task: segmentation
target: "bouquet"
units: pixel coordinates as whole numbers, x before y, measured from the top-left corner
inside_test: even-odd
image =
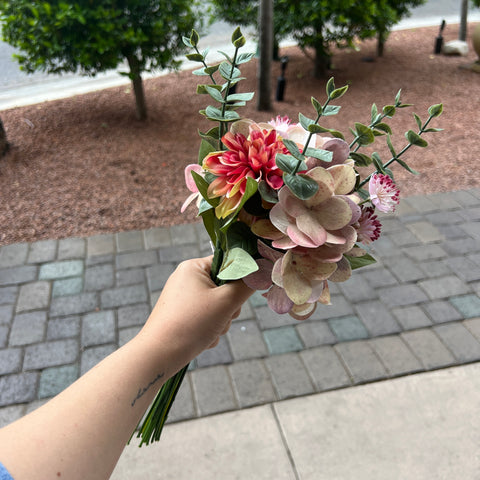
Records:
[[[425,123],[414,113],[418,130],[405,132],[406,145],[398,152],[391,142],[392,129],[384,120],[393,117],[397,109],[411,106],[401,102],[401,90],[397,93],[394,103],[380,109],[373,103],[371,110],[371,123],[367,125],[357,122],[350,130],[352,138],[348,144],[342,132],[320,125],[319,120],[339,113],[340,107],[331,103],[347,92],[348,86],[337,88],[332,77],[326,84],[326,98],[324,102],[311,97],[314,115],[309,117],[300,113],[298,124],[281,115],[265,124],[241,118],[236,110],[254,97],[252,93],[232,93],[233,88],[242,80],[239,66],[252,58],[253,54],[238,52],[246,42],[239,28],[232,35],[233,57],[221,52],[226,60],[212,66],[206,64],[208,49],[200,53],[198,47],[199,36],[195,31],[183,42],[194,51],[187,58],[201,63],[202,67],[192,73],[210,78],[207,84],[198,85],[197,93],[205,95],[217,103],[199,112],[215,123],[214,127],[202,134],[197,163],[187,166],[185,172],[186,184],[191,193],[182,207],[183,212],[194,200],[214,248],[214,256],[211,275],[216,284],[239,279],[255,290],[262,290],[270,308],[280,314],[288,314],[301,321],[311,316],[318,304],[330,305],[329,282],[345,282],[351,275],[353,270],[376,262],[366,249],[381,235],[381,224],[375,212],[393,212],[399,201],[399,188],[395,185],[391,166],[396,163],[412,173],[417,174],[401,157],[413,146],[424,147],[428,145],[422,134],[441,130],[429,127],[431,120],[442,113],[442,104],[430,106]],[[166,418],[187,368],[187,366],[163,386],[138,433],[144,443],[159,439]],[[385,137],[391,157],[385,162],[376,151],[370,155],[360,152],[361,148],[373,144],[377,137]],[[370,173],[362,178],[359,167],[370,167]]]

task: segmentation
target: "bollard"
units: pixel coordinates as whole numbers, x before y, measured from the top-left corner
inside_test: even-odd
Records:
[[[284,94],[286,85],[285,72],[289,60],[288,56],[283,56],[280,58],[281,66],[281,74],[277,79],[276,101],[283,101],[284,99]]]
[[[443,42],[443,38],[442,34],[446,24],[445,20],[442,20],[442,24],[441,24],[438,36],[436,38],[434,52],[435,54],[439,54],[442,52]]]

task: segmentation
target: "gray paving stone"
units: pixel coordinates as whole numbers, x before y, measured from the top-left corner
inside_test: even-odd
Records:
[[[4,406],[32,401],[35,399],[36,391],[38,380],[38,373],[30,372],[4,376],[0,376],[0,406]]]
[[[39,281],[26,284],[21,286],[17,303],[16,311],[20,312],[47,308],[49,304],[51,286],[50,282],[43,281]]]
[[[425,278],[435,278],[443,276],[447,276],[452,275],[453,272],[446,262],[446,259],[439,261],[432,261],[422,262],[418,264],[419,268],[425,273]]]
[[[44,280],[50,280],[66,278],[79,276],[83,274],[84,268],[82,260],[63,260],[58,262],[47,263],[40,266],[39,279]]]
[[[470,236],[478,242],[479,239],[480,241],[480,225],[479,221],[475,222],[472,221],[461,225],[461,228]]]
[[[117,287],[132,285],[141,283],[145,281],[146,275],[144,268],[135,268],[133,269],[129,269],[116,271],[115,275],[115,279],[116,279],[115,283]]]
[[[83,277],[74,277],[66,279],[54,280],[52,288],[52,297],[57,297],[73,295],[77,295],[81,293],[83,289]]]
[[[45,399],[37,400],[39,399],[30,402],[24,406],[25,414],[26,415],[37,409],[41,406],[45,404],[49,400]]]
[[[16,315],[12,324],[9,341],[10,346],[20,346],[27,345],[43,341],[45,337],[47,318],[46,312],[36,311]]]
[[[453,354],[458,361],[463,362],[468,362],[480,360],[480,342],[460,323],[453,324],[445,324],[434,327],[434,330],[443,342]]]
[[[378,301],[371,302],[366,302],[355,306],[356,312],[371,336],[385,335],[399,332],[400,328],[394,317],[391,314],[382,302]],[[356,337],[359,338],[366,338],[364,337]]]
[[[126,252],[130,251],[143,250],[144,248],[143,233],[140,231],[123,231],[125,232],[120,232],[115,235],[117,252]]]
[[[417,212],[416,211],[413,206],[409,204],[407,199],[403,199],[400,203],[396,208],[394,214],[396,218],[405,216],[409,216],[414,214]]]
[[[465,320],[463,323],[468,330],[475,336],[478,341],[480,341],[480,317],[476,318]]]
[[[239,406],[243,408],[266,403],[276,400],[276,398],[270,376],[264,364],[261,360],[247,360],[249,361],[237,362],[228,367],[233,383],[234,390]]]
[[[13,305],[3,305],[5,306],[0,306],[0,325],[10,325],[13,317]]]
[[[254,320],[246,320],[248,321],[234,322],[227,334],[233,358],[236,361],[263,357],[269,354],[268,353],[267,348],[264,342],[262,334],[257,324]]]
[[[105,345],[87,348],[82,352],[80,366],[80,375],[83,375],[101,361],[116,350],[116,345],[111,344]]]
[[[226,368],[222,366],[219,366],[196,370],[191,373],[191,378],[197,406],[200,415],[207,415],[227,411],[237,408],[237,403],[231,386],[231,382]]]
[[[240,315],[235,319],[233,321],[235,322],[253,319],[255,318],[255,315],[253,310],[249,302],[245,302],[247,303],[244,303],[241,309]]]
[[[466,234],[461,230],[459,229],[458,225],[450,224],[441,224],[437,226],[437,227],[441,234],[449,241],[453,239],[457,239],[464,238]]]
[[[443,225],[455,225],[463,222],[463,218],[458,211],[441,211],[443,212],[438,212],[430,214],[427,214],[425,218],[430,222],[438,227],[438,226]],[[458,226],[454,228],[458,231]]]
[[[263,332],[264,339],[267,346],[268,350],[271,355],[281,354],[291,352],[298,351],[303,349],[303,345],[293,326],[287,326],[267,330]]]
[[[471,294],[473,295],[467,295],[450,298],[449,300],[454,306],[463,316],[465,318],[471,318],[480,316],[480,299],[477,295]]]
[[[53,317],[75,315],[95,311],[98,307],[98,301],[96,293],[84,293],[79,295],[74,295],[66,297],[58,297],[52,299],[50,307],[50,316]]]
[[[264,297],[260,291],[255,291],[251,297],[249,299],[249,303],[255,308],[261,307],[263,306],[267,306],[268,303],[266,298]]]
[[[81,340],[81,344],[82,348],[105,344],[116,342],[116,333],[114,312],[110,310],[111,311],[103,311],[91,313],[82,317]]]
[[[424,213],[439,210],[439,208],[428,196],[420,195],[416,195],[403,199],[403,203],[406,203],[413,208],[413,210],[420,213]]]
[[[26,243],[18,243],[0,247],[0,268],[20,266],[25,264],[27,258],[29,245]]]
[[[443,192],[433,193],[428,195],[429,200],[436,205],[437,209],[444,211],[449,210],[453,210],[461,208],[461,204],[458,203],[455,198]]]
[[[295,328],[299,337],[306,348],[311,348],[323,345],[330,345],[336,343],[337,339],[331,330],[327,322],[320,320],[318,321],[304,321],[299,323]]]
[[[198,238],[196,232],[195,224],[186,224],[182,225],[175,225],[170,228],[170,233],[172,240],[172,244],[175,245],[194,244],[198,244]]]
[[[211,349],[208,349],[201,353],[196,359],[198,367],[204,367],[222,364],[232,363],[233,360],[228,343],[225,337],[221,337],[219,342],[217,346]]]
[[[415,355],[426,369],[433,369],[453,365],[456,363],[455,359],[451,353],[439,339],[431,329],[423,329],[401,333],[402,338],[407,344]]]
[[[274,388],[279,399],[284,399],[313,393],[314,389],[311,382],[308,374],[298,354],[288,353],[290,354],[276,355],[265,359],[265,364],[271,376]]]
[[[193,396],[193,392],[191,384],[190,374],[187,373],[175,398],[175,400],[170,411],[167,419],[167,423],[171,423],[190,419],[196,417],[196,411]]]
[[[78,365],[74,365],[67,365],[59,367],[54,367],[46,369],[41,372],[39,385],[38,398],[48,398],[56,395],[64,390],[75,381],[78,379]]]
[[[146,249],[153,249],[170,246],[172,245],[170,234],[170,230],[167,228],[155,228],[144,231],[144,240]]]
[[[158,250],[160,259],[160,263],[168,263],[177,262],[179,263],[185,260],[192,258],[196,258],[200,256],[200,249],[198,245],[178,245],[180,246],[163,247]]]
[[[381,269],[368,270],[364,270],[356,276],[360,276],[369,283],[371,287],[376,288],[390,286],[398,284],[398,280],[392,275],[390,271],[385,268],[379,268]]]
[[[29,346],[26,347],[25,352],[23,368],[25,370],[30,370],[41,369],[75,362],[78,358],[78,348],[79,348],[77,340],[71,339],[65,339],[63,340],[57,340]]]
[[[404,374],[417,372],[424,369],[418,360],[402,340],[399,336],[385,336],[372,339],[368,342],[376,353],[387,370],[388,374],[391,376],[405,375]]]
[[[57,255],[59,260],[63,260],[81,258],[85,257],[86,249],[86,243],[85,239],[81,238],[68,238],[59,240],[58,247],[58,253]]]
[[[53,261],[56,257],[57,249],[57,240],[44,240],[42,241],[35,242],[30,245],[29,253],[27,260],[28,263],[41,263]]]
[[[398,254],[398,246],[391,240],[389,236],[385,235],[386,236],[382,236],[372,244],[373,257],[378,258],[387,258],[393,255]]]
[[[372,300],[378,298],[376,290],[372,287],[368,283],[364,281],[363,277],[354,273],[350,279],[346,282],[339,283],[339,289],[349,301],[351,303],[355,303],[368,300]]]
[[[21,348],[10,348],[0,350],[0,375],[4,375],[9,374],[20,372],[22,368],[23,356],[23,352]]]
[[[346,342],[338,344],[334,347],[341,357],[346,366],[355,384],[386,378],[387,374],[386,370],[377,357],[367,341],[363,340],[358,340],[351,342]]]
[[[19,419],[25,415],[25,409],[24,405],[13,405],[9,406],[0,408],[0,429],[15,421]]]
[[[464,190],[458,190],[460,191],[456,191],[448,192],[449,197],[450,196],[461,205],[463,206],[467,206],[478,205],[478,199],[468,191]]]
[[[0,286],[13,285],[20,284],[36,280],[37,278],[37,267],[32,265],[27,265],[23,266],[20,266],[0,269]]]
[[[0,348],[5,348],[7,344],[10,328],[6,325],[0,325]]]
[[[133,304],[148,302],[148,297],[145,285],[141,284],[131,286],[121,287],[113,289],[104,290],[101,294],[101,305],[102,309],[120,307]]]
[[[437,324],[442,323],[459,320],[462,319],[462,315],[452,304],[447,301],[443,300],[427,303],[422,307],[427,313],[432,321]]]
[[[456,276],[452,275],[450,276],[427,280],[419,282],[418,285],[426,292],[430,299],[435,300],[468,293],[471,291],[470,287]]]
[[[104,235],[98,235],[87,238],[87,256],[90,257],[102,255],[107,255],[115,253],[115,239],[113,234],[108,234]]]
[[[470,281],[480,280],[480,266],[467,257],[462,256],[460,257],[450,257],[447,259],[445,261],[451,269],[458,277],[466,282],[472,282]]]
[[[147,319],[150,313],[150,309],[148,304],[138,304],[134,305],[131,305],[119,308],[117,313],[118,327],[122,328],[139,325],[143,325]]]
[[[445,244],[443,242],[442,246],[434,244],[430,245],[415,246],[407,248],[404,252],[414,261],[420,262],[422,261],[435,260],[442,259],[447,257],[447,253],[443,248]]]
[[[417,262],[414,262],[405,256],[397,257],[391,257],[385,260],[387,267],[392,273],[396,277],[398,278],[400,282],[411,282],[419,280],[425,278],[425,275],[420,268],[418,268]]]
[[[410,231],[404,229],[403,231],[398,231],[393,234],[389,235],[389,237],[393,243],[399,247],[404,247],[418,245],[420,244],[420,240]]]
[[[317,320],[326,320],[332,318],[338,317],[342,317],[354,314],[353,306],[346,300],[344,296],[340,295],[332,295],[331,300],[332,305],[318,305],[318,306],[310,319]]]
[[[301,351],[300,355],[307,369],[317,391],[324,391],[343,387],[351,385],[351,380],[334,348],[327,346]]]
[[[0,305],[9,304],[14,304],[16,301],[19,289],[19,286],[9,286],[7,287],[1,287],[0,290]]]
[[[349,316],[345,317],[341,317],[328,320],[329,327],[335,335],[339,341],[344,341],[355,340],[365,338],[369,336],[368,332],[363,324],[359,318],[355,316]]]
[[[480,220],[480,206],[474,206],[476,207],[467,208],[460,212],[464,219],[468,221],[476,221]]]
[[[62,339],[75,337],[80,334],[80,316],[71,316],[67,317],[50,319],[47,324],[47,340],[53,340]]]
[[[116,268],[118,269],[137,268],[143,266],[148,266],[153,265],[158,263],[158,258],[156,250],[145,250],[147,251],[142,251],[126,253],[120,254],[116,256]]]
[[[444,239],[443,235],[439,232],[435,226],[429,222],[425,221],[416,222],[410,223],[406,225],[413,235],[419,239],[422,243],[426,244],[430,243],[439,242]]]
[[[114,270],[113,265],[109,264],[100,265],[90,266],[86,268],[85,273],[85,291],[96,291],[110,288],[114,286]]]
[[[408,307],[398,308],[392,310],[393,314],[401,326],[403,330],[409,330],[421,328],[431,326],[432,322],[422,309],[418,306],[412,306]]]
[[[134,326],[132,327],[124,328],[118,330],[118,343],[119,347],[123,346],[124,345],[134,338],[139,332],[141,330],[141,326]]]
[[[379,296],[386,305],[390,307],[396,307],[416,304],[427,301],[428,298],[424,292],[418,286],[411,284],[406,284],[384,288],[379,289]]]
[[[146,273],[148,282],[148,286],[150,291],[155,291],[163,289],[166,282],[175,269],[177,265],[165,263],[163,264],[155,265],[147,268]]]
[[[256,317],[259,325],[262,330],[291,325],[295,325],[298,321],[293,318],[287,314],[281,315],[274,312],[267,306],[261,306],[263,307],[254,308],[255,317]]]
[[[104,254],[106,255],[91,256],[87,256],[85,259],[85,264],[88,268],[88,266],[92,266],[106,264],[113,264],[114,262],[114,258],[115,258],[113,254]]]
[[[442,247],[443,249],[448,255],[453,256],[464,255],[472,253],[476,253],[478,250],[478,240],[471,238],[458,238],[456,239],[450,240],[443,242]]]

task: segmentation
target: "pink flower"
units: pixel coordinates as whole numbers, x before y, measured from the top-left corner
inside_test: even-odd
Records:
[[[357,235],[357,240],[362,243],[369,244],[379,238],[381,231],[381,224],[377,217],[374,213],[374,207],[362,207],[362,213],[356,225]]]
[[[370,200],[374,206],[384,213],[393,212],[399,203],[399,195],[400,191],[391,178],[387,175],[375,173],[371,177],[369,183]]]
[[[279,114],[275,119],[272,118],[268,124],[272,126],[277,132],[280,136],[284,138],[288,138],[288,133],[291,128],[297,124],[293,125],[292,125],[290,120],[288,116],[283,116],[282,118]]]
[[[277,153],[286,153],[287,151],[276,131],[267,129],[257,124],[243,122],[239,127],[232,127],[232,131],[224,135],[222,141],[228,150],[224,151],[211,153],[203,160],[203,168],[217,176],[208,187],[208,198],[223,197],[215,210],[217,218],[224,218],[236,210],[240,203],[244,193],[248,177],[258,180],[265,180],[270,187],[278,191],[283,185],[282,172],[275,163],[275,157]],[[249,132],[248,137],[243,132],[247,125]]]
[[[185,182],[187,187],[192,193],[185,201],[181,208],[181,212],[183,213],[192,201],[198,198],[200,194],[191,173],[193,171],[203,176],[204,174],[203,170],[201,166],[197,164],[191,164],[186,167],[184,172],[185,176]]]

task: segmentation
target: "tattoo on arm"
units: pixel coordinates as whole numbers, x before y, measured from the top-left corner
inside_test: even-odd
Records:
[[[148,390],[164,376],[164,372],[158,374],[155,378],[144,387],[139,389],[136,396],[133,400],[131,404],[132,408],[135,405],[136,401],[142,397]]]

